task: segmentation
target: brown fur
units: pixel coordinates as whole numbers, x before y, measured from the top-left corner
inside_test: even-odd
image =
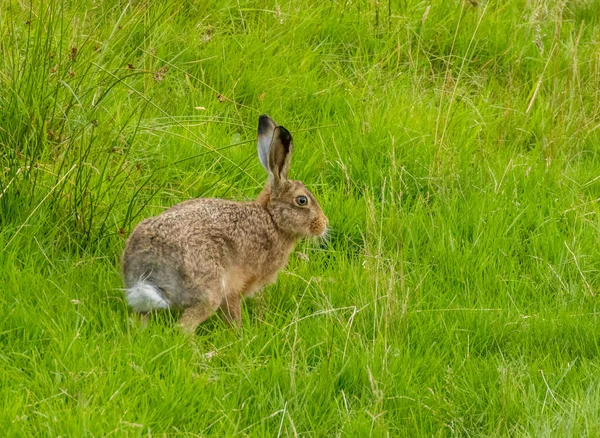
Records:
[[[241,298],[252,294],[268,283],[274,282],[278,272],[285,266],[297,240],[302,237],[323,235],[327,227],[327,220],[313,194],[301,182],[287,180],[292,147],[291,134],[268,118],[274,125],[270,137],[259,129],[259,156],[261,145],[261,135],[265,135],[269,158],[269,181],[255,202],[236,202],[219,199],[195,199],[178,204],[158,216],[147,219],[139,224],[128,239],[122,258],[122,269],[125,286],[129,288],[142,279],[158,288],[171,307],[185,309],[180,321],[181,328],[191,332],[220,307],[227,319],[236,324],[241,324]],[[306,206],[299,205],[298,196],[309,198]],[[259,123],[266,122],[262,115]]]

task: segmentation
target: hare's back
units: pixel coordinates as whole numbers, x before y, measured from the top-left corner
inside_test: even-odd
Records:
[[[195,233],[199,231],[221,231],[226,235],[255,228],[270,225],[270,217],[264,208],[254,202],[237,202],[228,200],[212,198],[200,198],[183,202],[172,207],[153,219],[156,225],[164,228],[171,227],[171,231],[179,230],[184,233],[187,231]]]
[[[139,224],[129,238],[127,249],[134,251],[140,249],[154,253],[169,249],[178,252],[193,245],[209,245],[214,241],[218,241],[221,246],[226,242],[234,246],[248,240],[254,240],[256,235],[264,235],[265,230],[269,235],[275,232],[269,215],[259,204],[248,202],[236,202],[219,199],[194,199],[174,206],[157,216],[149,218]]]

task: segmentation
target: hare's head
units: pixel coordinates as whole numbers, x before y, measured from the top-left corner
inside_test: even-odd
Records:
[[[259,158],[268,175],[267,185],[257,200],[268,209],[277,225],[280,229],[297,237],[324,236],[327,230],[328,221],[315,197],[305,186],[302,182],[287,179],[290,166],[293,147],[293,141],[290,132],[282,126],[278,126],[268,115],[261,115],[259,119],[258,132],[258,152]]]

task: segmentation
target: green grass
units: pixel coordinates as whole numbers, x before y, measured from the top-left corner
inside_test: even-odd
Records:
[[[5,436],[280,436],[600,436],[600,128],[600,3],[596,0],[542,1],[388,2],[255,1],[23,2],[0,0],[0,428]],[[257,115],[266,112],[293,132],[296,147],[290,176],[304,180],[319,198],[333,228],[328,243],[301,242],[289,265],[275,284],[243,305],[244,326],[238,333],[216,316],[203,324],[192,340],[180,334],[171,315],[159,315],[144,328],[132,318],[120,289],[119,258],[127,235],[139,221],[187,198],[205,196],[251,199],[266,179],[255,150]]]

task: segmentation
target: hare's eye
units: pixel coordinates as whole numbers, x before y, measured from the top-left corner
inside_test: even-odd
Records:
[[[305,196],[299,196],[296,199],[296,203],[297,201],[298,205],[303,206],[307,205],[308,201],[307,197]]]

